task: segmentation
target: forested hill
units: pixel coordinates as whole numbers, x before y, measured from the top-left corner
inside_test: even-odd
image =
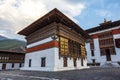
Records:
[[[9,39],[3,36],[0,36],[0,50],[9,51],[20,52],[24,53],[25,51],[26,46],[26,42],[25,41],[21,41],[16,39]]]

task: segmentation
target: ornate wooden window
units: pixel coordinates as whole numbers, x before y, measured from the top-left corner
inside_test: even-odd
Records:
[[[80,57],[81,55],[81,48],[80,44],[77,44],[77,56]]]
[[[85,47],[84,49],[82,48],[81,47],[81,44],[75,41],[62,37],[60,37],[60,46],[59,50],[60,52],[60,56],[64,56],[77,58],[81,57],[81,53],[83,52],[84,55],[85,51]],[[83,47],[85,46],[82,46]],[[83,51],[81,51],[81,50],[82,50]]]
[[[60,37],[60,51],[61,55],[67,55],[68,53],[68,39],[64,38],[65,37]]]
[[[68,45],[69,51],[69,55],[72,55],[72,41],[70,39],[68,42],[69,47]]]
[[[110,52],[110,54],[117,54],[115,53],[114,44],[112,32],[108,31],[109,32],[106,32],[99,34],[99,43],[101,54],[102,55],[106,55],[107,52],[106,51],[107,48]]]
[[[84,60],[86,57],[86,53],[85,46],[81,45],[81,56]]]
[[[101,53],[101,57],[102,55],[106,55],[107,54],[106,49],[108,49],[109,50],[111,55],[112,55],[116,54],[115,49],[114,47],[106,47],[104,48],[100,48]]]
[[[99,44],[100,46],[104,46],[107,45],[105,46],[113,45],[113,38],[109,38],[107,39],[103,39],[99,40]]]

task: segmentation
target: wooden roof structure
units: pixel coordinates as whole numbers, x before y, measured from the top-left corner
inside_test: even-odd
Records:
[[[120,20],[112,22],[111,21],[104,24],[105,23],[99,24],[101,25],[93,28],[92,28],[85,30],[88,32],[86,33],[91,33],[103,30],[116,27],[119,26],[120,26]]]
[[[22,52],[9,51],[5,50],[0,50],[0,53],[8,53],[19,54],[25,54],[25,52],[20,53]]]
[[[89,39],[90,37],[86,31],[85,31],[81,28],[74,22],[70,19],[57,9],[56,8],[54,9],[42,17],[36,21],[34,22],[30,25],[21,31],[17,33],[20,34],[27,36],[39,29],[43,28],[43,27],[52,23],[52,22],[61,23],[75,31],[79,34],[81,34],[85,39]]]

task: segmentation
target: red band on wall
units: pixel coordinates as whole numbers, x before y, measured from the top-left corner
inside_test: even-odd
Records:
[[[115,34],[120,34],[120,29],[114,29],[116,30],[112,30],[112,34],[114,35]]]
[[[93,39],[98,38],[98,35],[96,34],[92,34],[94,35],[91,35]]]
[[[46,49],[54,47],[59,47],[58,41],[52,41],[42,44],[29,48],[27,48],[27,53],[37,51]]]

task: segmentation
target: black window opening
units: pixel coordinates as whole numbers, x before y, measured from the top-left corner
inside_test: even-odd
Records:
[[[73,59],[74,67],[77,67],[77,62],[76,64],[77,59],[75,58]]]
[[[29,59],[29,67],[31,67],[31,61],[33,60]]]
[[[94,50],[91,50],[91,55],[94,56],[96,56],[94,54]]]
[[[45,67],[46,65],[46,59],[47,58],[43,57],[41,59],[41,67]]]
[[[14,63],[12,63],[12,68],[14,68]]]
[[[22,63],[21,64],[20,62],[19,67],[22,67]]]
[[[92,59],[92,62],[95,63],[95,59]]]
[[[63,60],[64,62],[63,66],[66,67],[67,67],[67,57],[64,57]]]
[[[81,59],[81,66],[84,66],[83,61],[83,59]]]

